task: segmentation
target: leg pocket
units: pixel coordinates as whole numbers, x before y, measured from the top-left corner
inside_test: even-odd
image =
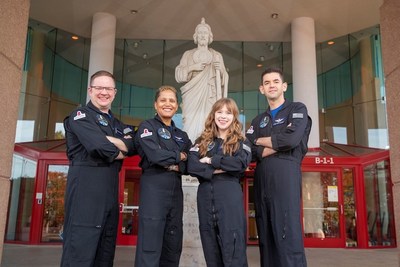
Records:
[[[143,218],[143,251],[148,252],[152,252],[161,251],[162,242],[164,230],[165,220],[153,218]]]
[[[71,258],[72,258],[78,261],[93,261],[95,257],[99,239],[101,235],[102,231],[102,225],[94,225],[86,224],[88,225],[80,224],[73,224],[70,230],[71,232],[71,240],[70,244],[71,248]]]

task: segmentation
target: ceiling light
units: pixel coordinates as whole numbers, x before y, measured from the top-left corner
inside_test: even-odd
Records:
[[[332,41],[328,41],[327,43],[328,45],[332,45],[336,42]]]
[[[265,57],[264,56],[260,56],[260,60],[262,63],[265,59]]]
[[[277,14],[279,13],[272,13],[271,16],[272,19],[277,19],[279,15]]]
[[[142,56],[143,59],[145,59],[149,56],[148,55],[147,53],[143,53]]]
[[[133,14],[137,14],[138,12],[138,10],[130,10],[130,13]]]
[[[256,65],[258,67],[256,68],[261,68],[263,65],[260,63]]]
[[[79,37],[74,35],[70,37],[72,38],[70,39],[77,40],[79,39]]]

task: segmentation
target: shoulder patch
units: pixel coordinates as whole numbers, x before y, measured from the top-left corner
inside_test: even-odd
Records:
[[[197,152],[199,151],[199,149],[198,145],[194,145],[196,146],[192,146],[190,149],[190,151]]]
[[[254,130],[253,126],[249,126],[251,127],[248,129],[246,133],[251,134],[255,133],[254,132]]]
[[[153,133],[146,128],[142,131],[144,132],[139,136],[142,138],[150,136],[152,136]]]
[[[243,149],[249,152],[250,154],[251,152],[251,148],[245,144],[243,144]]]
[[[74,120],[78,120],[86,117],[86,114],[81,112],[79,109],[76,114],[76,116],[74,116]]]
[[[300,118],[302,119],[304,116],[304,114],[302,113],[293,113],[292,117],[293,119]]]

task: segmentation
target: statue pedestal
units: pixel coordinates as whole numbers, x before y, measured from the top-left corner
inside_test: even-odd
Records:
[[[182,176],[182,185],[184,197],[183,229],[183,247],[179,267],[191,267],[206,266],[200,237],[199,228],[199,223],[197,209],[197,193],[198,183],[197,179],[188,175],[184,175],[186,176]]]

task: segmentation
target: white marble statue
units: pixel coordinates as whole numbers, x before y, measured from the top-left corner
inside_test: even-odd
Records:
[[[195,45],[196,43],[198,47],[185,52],[182,57],[180,63],[175,70],[175,76],[177,83],[187,83],[180,88],[182,96],[183,130],[187,132],[190,139],[193,141],[200,135],[204,127],[206,117],[210,111],[213,104],[219,99],[223,97],[227,97],[228,85],[228,75],[225,68],[222,56],[220,53],[207,46],[213,42],[213,36],[210,25],[206,24],[203,17],[201,23],[197,25],[193,36]]]

